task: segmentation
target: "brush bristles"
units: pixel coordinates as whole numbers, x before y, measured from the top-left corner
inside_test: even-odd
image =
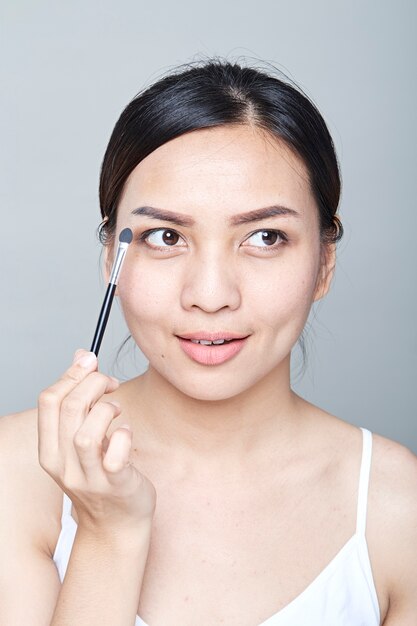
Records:
[[[132,240],[133,236],[133,234],[130,228],[125,228],[120,232],[119,237],[119,242],[130,244]]]

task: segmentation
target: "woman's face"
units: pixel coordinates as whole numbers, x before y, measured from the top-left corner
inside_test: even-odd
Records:
[[[116,236],[124,227],[131,227],[134,237],[128,251],[119,282],[118,294],[129,329],[135,341],[149,361],[149,366],[181,392],[199,400],[223,400],[247,390],[269,374],[289,367],[290,353],[304,327],[312,302],[323,295],[316,287],[320,270],[320,246],[317,208],[310,189],[306,170],[301,160],[282,144],[254,127],[241,125],[194,131],[166,143],[143,160],[130,175],[119,205]],[[232,333],[248,339],[217,347],[197,346],[189,340],[180,340],[178,336],[203,333]],[[144,208],[175,213],[181,224],[145,214]],[[257,219],[256,212],[270,207],[287,207],[294,213],[275,214]],[[241,349],[228,358],[233,345]]]

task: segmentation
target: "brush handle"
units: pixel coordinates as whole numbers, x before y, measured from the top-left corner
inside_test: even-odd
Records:
[[[96,329],[90,351],[93,352],[97,357],[99,351],[104,333],[106,327],[112,304],[117,285],[113,283],[109,283],[104,299],[97,324]]]

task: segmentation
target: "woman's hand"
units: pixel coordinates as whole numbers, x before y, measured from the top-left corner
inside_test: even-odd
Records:
[[[106,400],[105,394],[113,392],[119,387],[118,381],[97,371],[97,359],[93,353],[80,350],[75,355],[73,364],[56,383],[41,392],[38,402],[38,448],[40,465],[57,483],[70,498],[77,512],[78,526],[95,532],[112,533],[136,528],[144,523],[151,523],[156,505],[156,493],[153,484],[129,462],[133,433],[126,427],[117,428],[108,440],[106,434],[112,421],[121,412],[119,404]]]

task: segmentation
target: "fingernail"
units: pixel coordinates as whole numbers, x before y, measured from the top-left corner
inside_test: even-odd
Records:
[[[81,357],[85,352],[85,350],[81,349],[77,349],[74,354],[73,360],[73,364],[75,364]]]
[[[121,407],[120,403],[116,401],[113,400],[108,402],[113,405],[117,408],[120,409]]]
[[[129,424],[123,424],[118,428],[123,428],[131,432],[132,432],[131,428]]]
[[[88,368],[95,364],[97,360],[97,358],[95,354],[91,352],[88,352],[88,353],[82,356],[76,361],[78,365],[79,365],[84,368]]]

